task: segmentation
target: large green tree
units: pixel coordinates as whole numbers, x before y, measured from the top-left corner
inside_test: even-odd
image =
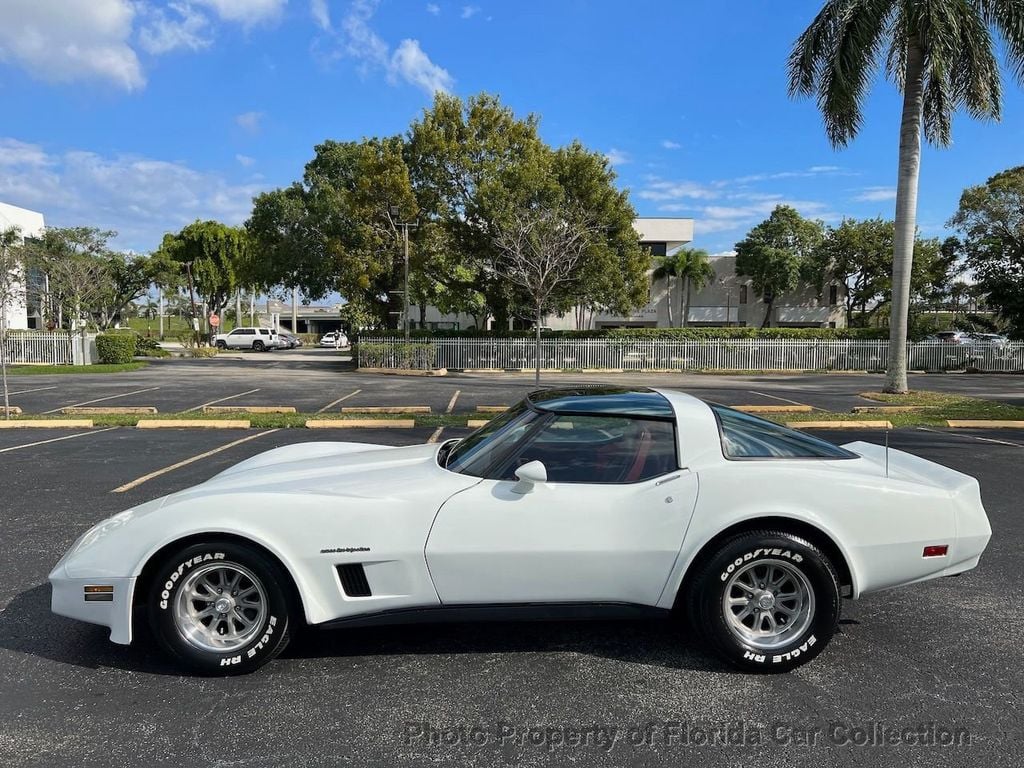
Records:
[[[683,247],[672,253],[657,259],[652,278],[656,280],[664,279],[667,284],[667,306],[669,327],[673,325],[673,298],[676,280],[682,280],[684,287],[684,298],[680,313],[680,327],[688,326],[689,309],[692,291],[695,287],[698,291],[714,279],[715,274],[707,252],[701,249]]]
[[[1024,338],[1024,165],[995,174],[983,184],[967,188],[962,194],[958,209],[948,224],[961,232],[963,251],[978,287],[987,295],[987,301],[1010,325],[1015,336]]]
[[[937,147],[950,144],[952,115],[961,108],[975,118],[998,119],[1001,109],[1001,81],[994,37],[1001,36],[1003,51],[1017,81],[1024,84],[1024,0],[828,0],[794,45],[789,60],[790,94],[816,97],[831,144],[842,148],[855,137],[863,121],[862,109],[876,71],[884,64],[889,79],[903,92],[903,102],[900,126],[892,281],[893,297],[890,327],[890,354],[885,390],[900,393],[908,391],[906,349],[922,134]]]
[[[175,234],[166,234],[156,254],[157,258],[176,264],[181,273],[186,274],[186,284],[190,293],[194,292],[204,300],[210,312],[221,313],[240,283],[239,279],[250,263],[250,243],[246,230],[214,221],[196,221]]]
[[[736,253],[735,268],[736,274],[750,278],[755,292],[763,296],[766,308],[761,327],[769,327],[774,303],[779,295],[796,288],[801,279],[812,275],[814,257],[824,238],[824,227],[821,222],[804,219],[793,207],[778,204],[767,219],[758,224],[735,247]]]

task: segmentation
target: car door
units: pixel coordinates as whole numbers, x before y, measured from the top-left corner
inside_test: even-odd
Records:
[[[453,496],[439,510],[426,545],[427,566],[443,604],[549,602],[616,602],[656,605],[678,554],[697,498],[697,475],[678,466],[676,428],[672,421],[602,416],[549,415],[507,456],[499,457],[482,482]],[[544,464],[548,479],[523,492],[523,484],[514,477],[516,468],[534,460]]]

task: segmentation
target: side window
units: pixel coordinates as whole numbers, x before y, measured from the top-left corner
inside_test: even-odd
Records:
[[[805,458],[838,459],[857,458],[856,454],[809,435],[757,417],[717,405],[711,405],[719,423],[723,453],[728,459]]]
[[[638,482],[666,474],[678,468],[674,423],[667,421],[616,416],[590,415],[561,415],[554,418],[532,436],[496,473],[497,479],[514,479],[515,468],[531,461],[540,460],[545,466],[549,480],[553,482],[615,484]]]

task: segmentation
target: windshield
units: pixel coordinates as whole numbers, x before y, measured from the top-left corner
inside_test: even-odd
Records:
[[[487,469],[502,455],[514,449],[528,433],[530,425],[543,415],[528,408],[523,402],[514,406],[460,442],[448,453],[444,466],[451,471],[478,477],[484,477]]]

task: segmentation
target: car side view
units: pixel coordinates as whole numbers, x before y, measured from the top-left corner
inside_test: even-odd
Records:
[[[238,349],[251,349],[258,352],[274,349],[285,345],[273,329],[258,327],[238,327],[227,333],[216,335],[215,344],[217,348],[222,350],[231,348]]]
[[[51,572],[52,608],[58,614],[109,627],[111,641],[128,645],[136,636],[137,622],[146,621],[164,650],[194,672],[219,675],[251,672],[281,653],[296,625],[343,627],[476,618],[683,617],[685,628],[726,661],[749,672],[785,672],[820,655],[837,629],[842,599],[966,571],[977,565],[991,535],[976,479],[912,455],[863,442],[838,446],[765,420],[667,389],[597,387],[538,391],[464,439],[409,447],[317,442],[276,448],[244,461],[197,486],[135,507],[99,523],[80,537]]]

